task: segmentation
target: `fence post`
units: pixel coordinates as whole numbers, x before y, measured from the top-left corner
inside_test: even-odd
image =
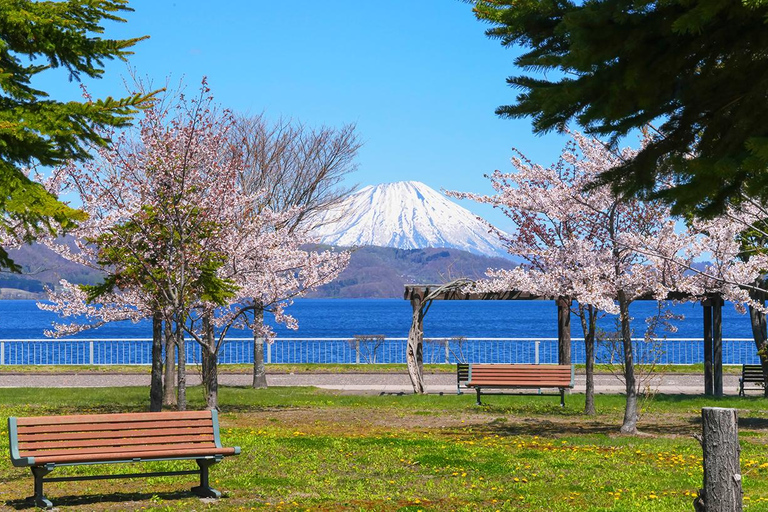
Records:
[[[89,364],[92,365],[94,364],[94,343],[93,341],[89,341]]]
[[[711,407],[704,407],[702,411],[702,428],[703,434],[701,441],[703,452],[703,488],[694,502],[694,507],[697,512],[742,512],[742,478],[740,470],[737,413],[735,409]]]
[[[450,349],[449,345],[450,341],[451,340],[447,339],[444,341],[445,347],[445,364],[450,364]]]
[[[540,345],[541,341],[537,340],[535,342],[535,353],[534,360],[535,364],[540,364]]]
[[[272,351],[272,344],[275,342],[269,343],[266,339],[266,363],[271,365],[272,361],[271,353]]]
[[[4,365],[5,363],[5,343],[4,341],[0,341],[0,365]]]
[[[355,341],[356,359],[356,364],[360,364],[360,339],[358,338],[357,337]]]

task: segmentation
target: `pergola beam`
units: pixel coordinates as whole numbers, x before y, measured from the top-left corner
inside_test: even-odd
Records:
[[[670,292],[665,299],[681,301],[695,299],[700,300],[704,310],[705,395],[723,396],[722,353],[722,313],[723,299],[719,295],[709,294],[704,298],[681,292]],[[558,308],[558,358],[560,364],[571,364],[570,346],[571,340],[569,311],[571,302],[569,298],[549,296],[540,296],[517,290],[509,290],[501,292],[473,293],[466,293],[456,289],[449,289],[433,296],[432,300],[555,300]],[[404,298],[410,301],[414,308],[418,307],[426,296],[443,285],[435,284],[423,285],[407,284],[405,288]],[[651,293],[634,299],[632,301],[649,300],[658,300]]]

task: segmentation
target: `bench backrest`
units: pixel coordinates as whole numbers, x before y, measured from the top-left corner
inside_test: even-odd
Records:
[[[573,369],[571,365],[554,365],[546,364],[536,365],[514,364],[471,364],[469,368],[469,384],[476,386],[483,385],[546,387],[573,387]]]
[[[749,381],[763,381],[762,365],[743,365],[742,370],[742,378]]]
[[[218,421],[216,411],[194,411],[56,416],[24,417],[9,417],[9,436],[12,462],[16,466],[36,465],[42,462],[59,460],[73,462],[115,453],[128,454],[138,458],[145,456],[154,458],[171,457],[181,449],[197,450],[215,448],[220,448]]]
[[[457,363],[457,380],[459,383],[469,381],[469,363]]]

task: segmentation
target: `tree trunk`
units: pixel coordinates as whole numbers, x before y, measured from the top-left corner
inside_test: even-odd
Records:
[[[702,426],[703,434],[702,438],[703,458],[703,487],[694,503],[697,512],[742,512],[742,479],[740,469],[737,412],[735,409],[715,408],[702,408]]]
[[[638,410],[638,401],[634,368],[633,350],[631,338],[631,334],[629,310],[629,303],[623,290],[619,290],[618,297],[620,312],[621,333],[624,356],[624,374],[626,394],[626,401],[624,418],[620,431],[624,434],[637,434]]]
[[[423,377],[423,305],[420,299],[410,301],[413,309],[412,324],[409,332],[406,352],[406,356],[408,371],[415,394],[425,394],[425,385]]]
[[[163,374],[163,361],[162,357],[163,337],[163,326],[162,313],[156,310],[153,315],[153,331],[152,354],[151,382],[150,389],[150,412],[157,412],[162,410],[163,400],[163,384],[162,380]]]
[[[165,325],[165,357],[164,380],[164,391],[163,404],[167,406],[175,406],[177,402],[176,397],[175,375],[176,373],[176,346],[173,329],[173,322],[166,318]]]
[[[263,389],[267,388],[266,370],[265,365],[264,352],[265,340],[262,336],[260,330],[263,325],[263,310],[260,306],[254,312],[253,334],[254,344],[253,380],[252,387],[255,389]]]
[[[186,389],[186,354],[184,336],[183,331],[180,325],[176,325],[175,336],[178,355],[177,376],[177,409],[183,411],[187,409]]]
[[[753,336],[758,355],[760,359],[763,372],[764,386],[764,394],[768,398],[768,332],[766,320],[766,315],[752,306],[749,306],[749,313]],[[761,292],[750,290],[750,298],[763,305],[765,304],[765,295]]]
[[[570,308],[573,301],[567,297],[559,297],[556,301],[558,312],[558,364],[567,365],[571,365],[571,339],[570,316]]]
[[[596,323],[596,312],[593,306],[586,307],[579,305],[579,314],[583,329],[585,348],[586,383],[585,394],[585,415],[595,415],[596,411],[594,401],[594,371],[595,349]]]
[[[201,348],[202,364],[202,376],[207,408],[211,410],[218,410],[218,386],[216,342],[214,336],[214,329],[211,320],[210,313],[206,313],[203,319],[203,338],[204,344]]]

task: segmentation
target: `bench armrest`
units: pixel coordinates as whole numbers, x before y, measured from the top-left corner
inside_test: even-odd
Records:
[[[11,460],[14,467],[25,467],[34,465],[34,457],[20,457],[19,451],[17,421],[16,417],[8,417],[8,424],[9,444]]]

